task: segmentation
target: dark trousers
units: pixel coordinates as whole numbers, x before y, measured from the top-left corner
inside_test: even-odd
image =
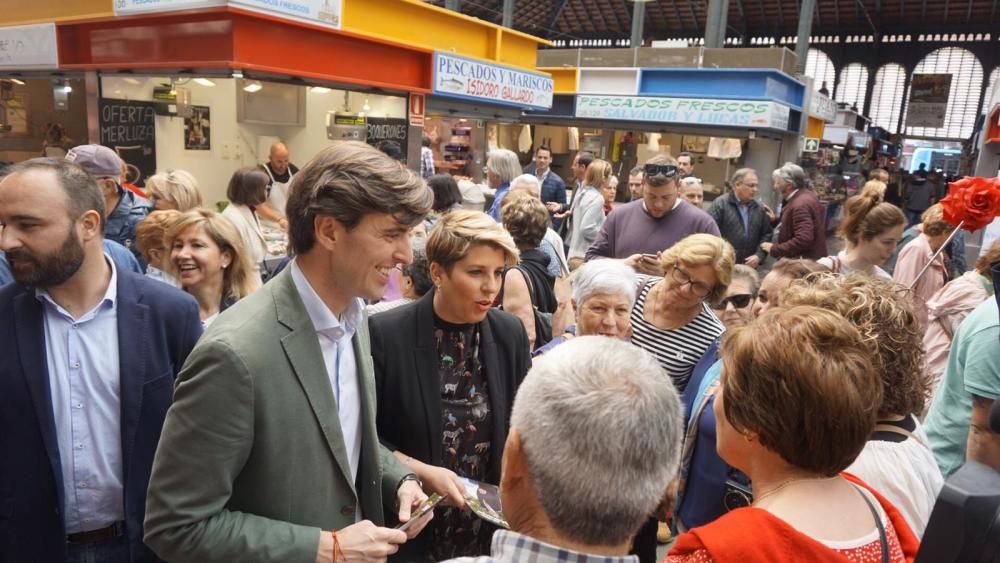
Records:
[[[655,517],[647,520],[647,521],[635,536],[630,554],[635,555],[639,558],[640,563],[657,563],[657,544],[656,537],[658,526],[658,521]]]
[[[126,535],[103,541],[81,544],[68,543],[68,563],[130,563],[129,547]]]

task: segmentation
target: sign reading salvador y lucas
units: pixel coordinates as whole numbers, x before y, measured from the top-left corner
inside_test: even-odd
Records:
[[[491,64],[472,59],[444,53],[436,52],[434,62],[434,76],[433,91],[435,95],[482,101],[528,109],[549,109],[552,105],[554,86],[553,79],[548,75],[526,71],[506,66]]]
[[[730,127],[762,128],[787,130],[789,123],[789,107],[769,101],[731,100],[709,100],[705,99],[637,96],[591,95],[577,95],[575,116],[579,118],[625,121],[659,122]]]

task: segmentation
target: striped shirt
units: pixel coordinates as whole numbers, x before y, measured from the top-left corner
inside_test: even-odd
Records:
[[[702,303],[702,309],[692,321],[678,329],[660,329],[645,319],[644,312],[647,297],[652,289],[663,278],[640,275],[638,281],[638,293],[631,315],[633,333],[631,342],[654,355],[672,379],[679,392],[683,392],[691,375],[693,368],[711,345],[725,330],[724,326],[706,304]]]

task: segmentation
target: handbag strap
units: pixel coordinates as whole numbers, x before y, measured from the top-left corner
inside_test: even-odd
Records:
[[[878,530],[881,549],[881,559],[882,563],[890,563],[890,554],[889,545],[885,529],[878,512],[874,505],[862,488],[857,485],[853,485],[862,497],[869,509],[875,521]]]

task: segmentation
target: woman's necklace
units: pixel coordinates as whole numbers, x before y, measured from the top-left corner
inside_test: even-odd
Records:
[[[839,475],[834,477],[793,478],[785,480],[772,489],[758,496],[753,499],[752,505],[756,505],[766,498],[773,495],[790,486],[797,483],[808,482],[814,482],[831,481],[839,478]]]

